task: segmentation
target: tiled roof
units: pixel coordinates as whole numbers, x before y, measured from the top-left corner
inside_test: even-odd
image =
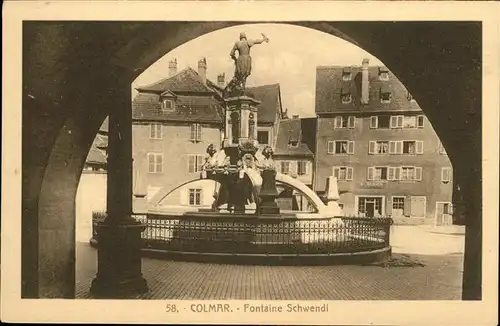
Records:
[[[361,103],[361,90],[362,68],[358,66],[348,67],[334,66],[332,67],[317,67],[316,76],[316,100],[315,109],[317,114],[339,112],[359,112],[406,111],[421,111],[421,109],[415,101],[410,101],[408,92],[404,85],[389,71],[384,67],[373,66],[368,68],[369,74],[369,103],[365,105]],[[380,98],[381,92],[390,91],[392,98],[390,103],[381,103]],[[346,104],[342,103],[341,93],[350,93],[352,97],[351,103]],[[379,79],[379,72],[389,72],[389,80],[385,81]],[[349,73],[349,67],[352,74],[351,80],[345,81],[342,76],[345,73]]]
[[[95,147],[94,144],[93,144],[88,154],[86,161],[87,163],[102,164],[104,164],[103,165],[107,163],[107,159],[106,156],[103,151],[100,150]]]
[[[279,156],[287,155],[292,156],[313,156],[313,152],[314,148],[313,145],[308,142],[307,135],[315,135],[315,130],[314,130],[310,130],[312,125],[310,119],[300,119],[289,119],[280,121],[277,138],[276,146],[274,155]],[[293,147],[290,143],[293,141],[297,141],[297,145]],[[311,118],[315,121],[317,119]],[[315,129],[315,124],[314,122],[314,129]]]
[[[109,128],[109,117],[106,117],[106,118],[101,126],[99,130],[100,133],[107,133]]]
[[[140,92],[157,93],[159,94],[169,90],[177,94],[184,93],[211,93],[221,91],[219,87],[208,79],[206,83],[204,83],[201,76],[192,68],[188,67],[171,77],[162,79],[150,85],[137,87],[136,90]]]
[[[277,118],[277,114],[281,115],[281,111],[280,84],[273,84],[271,85],[266,85],[254,87],[248,87],[245,93],[249,96],[261,102],[258,107],[258,116],[257,118],[259,122],[263,122],[274,123]]]
[[[175,106],[173,110],[161,110],[160,95],[151,93],[140,93],[134,98],[132,106],[134,120],[165,121],[187,121],[214,122],[218,123],[223,121],[222,116],[223,109],[215,98],[211,96],[177,96],[175,99]]]

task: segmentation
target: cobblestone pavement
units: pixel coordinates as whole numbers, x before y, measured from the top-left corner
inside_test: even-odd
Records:
[[[348,265],[334,266],[247,266],[184,262],[177,262],[157,259],[143,258],[143,273],[150,287],[150,292],[137,298],[152,299],[191,299],[202,300],[207,299],[280,300],[460,300],[463,256],[462,251],[463,235],[455,232],[438,232],[434,229],[426,228],[405,227],[394,231],[394,258],[401,258],[403,254],[408,254],[411,260],[417,260],[425,265],[412,267],[387,267]],[[90,298],[89,287],[96,272],[96,251],[86,243],[78,243],[77,247],[76,298]],[[419,235],[418,242],[425,247],[424,254],[413,253],[419,247],[407,240],[409,232]],[[430,239],[439,250],[432,251],[432,243],[427,243]]]

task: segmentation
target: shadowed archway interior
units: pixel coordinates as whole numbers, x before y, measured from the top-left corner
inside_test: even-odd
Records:
[[[23,23],[22,174],[22,297],[27,298],[51,297],[74,298],[75,258],[75,196],[85,159],[96,133],[104,118],[115,110],[122,110],[131,105],[130,86],[134,79],[159,58],[176,47],[194,38],[219,29],[248,22],[28,22]],[[480,23],[468,22],[287,22],[328,33],[354,43],[378,58],[405,84],[425,112],[443,143],[452,163],[456,180],[465,198],[466,240],[463,280],[463,299],[481,299],[481,244],[482,240],[481,185],[481,86],[482,28]]]

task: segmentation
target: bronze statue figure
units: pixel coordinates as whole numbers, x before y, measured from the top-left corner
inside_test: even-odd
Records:
[[[226,90],[229,95],[237,95],[234,93],[238,93],[238,95],[242,95],[244,92],[246,83],[246,79],[250,76],[252,67],[252,62],[250,52],[251,47],[257,44],[260,44],[264,42],[268,43],[269,39],[263,34],[261,39],[253,40],[247,40],[246,33],[240,33],[240,40],[235,43],[231,51],[230,56],[234,60],[235,64],[235,70],[234,77],[228,85]],[[236,57],[236,50],[238,53],[238,57]]]

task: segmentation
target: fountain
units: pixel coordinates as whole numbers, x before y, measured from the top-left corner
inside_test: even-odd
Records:
[[[328,177],[325,195],[322,199],[311,189],[295,178],[277,172],[273,160],[273,151],[270,146],[260,147],[257,138],[257,126],[259,101],[245,94],[245,82],[250,73],[251,62],[249,51],[251,45],[269,41],[264,35],[262,40],[250,41],[242,34],[241,40],[236,43],[231,55],[235,61],[235,75],[224,91],[225,105],[225,121],[224,136],[219,149],[213,144],[208,145],[207,154],[199,178],[192,181],[213,180],[220,186],[214,194],[214,201],[210,208],[190,208],[180,212],[178,206],[173,209],[156,205],[148,209],[148,213],[139,217],[148,226],[142,236],[145,241],[145,252],[167,254],[170,259],[217,261],[228,259],[232,262],[259,264],[292,263],[332,264],[359,259],[366,261],[380,260],[390,255],[389,236],[391,222],[387,219],[374,220],[343,217],[338,203],[339,197],[336,177]],[[276,199],[286,192],[290,194],[299,193],[307,199],[309,204],[306,210],[294,210],[280,209]],[[240,57],[234,58],[235,49],[239,51]],[[162,197],[165,198],[179,186]]]

